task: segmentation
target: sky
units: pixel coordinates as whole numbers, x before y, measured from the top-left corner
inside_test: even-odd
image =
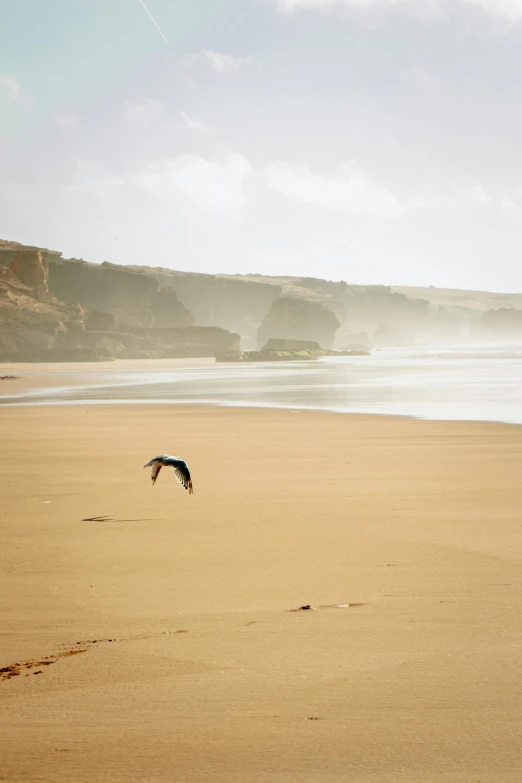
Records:
[[[197,272],[313,276],[359,284],[426,285],[522,293],[522,0],[44,0],[0,0],[2,43],[0,50],[0,238],[48,247],[88,261],[150,265]]]

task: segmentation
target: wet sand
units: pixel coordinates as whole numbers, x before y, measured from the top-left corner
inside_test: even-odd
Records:
[[[101,362],[26,363],[0,363],[0,396],[16,395],[40,389],[93,386],[102,386],[111,382],[111,376],[118,376],[124,372],[143,371],[152,372],[178,368],[208,367],[215,364],[214,358],[188,358],[184,359],[132,359]]]
[[[522,765],[521,590],[522,428],[492,424],[423,422],[408,419],[269,410],[103,405],[98,407],[0,408],[0,466],[2,477],[0,572],[0,719],[2,726],[0,779],[11,781],[51,781],[275,783],[462,783],[519,783]],[[194,496],[189,496],[165,470],[153,489],[144,462],[163,450],[184,456],[193,470]]]

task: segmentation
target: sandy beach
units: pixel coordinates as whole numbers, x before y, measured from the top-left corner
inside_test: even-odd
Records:
[[[409,419],[204,406],[83,406],[0,409],[2,493],[0,567],[0,719],[2,726],[1,779],[14,782],[49,781],[277,783],[519,783],[522,765],[521,594],[522,428],[495,424],[424,422]],[[144,463],[163,450],[184,457],[193,471],[194,496],[186,494],[166,470],[153,489]]]
[[[93,386],[102,386],[111,382],[111,377],[126,372],[144,371],[153,372],[169,369],[207,367],[213,366],[216,361],[212,358],[184,358],[182,359],[149,359],[117,360],[105,362],[59,363],[30,363],[0,362],[0,395],[22,394],[31,391],[53,388]]]

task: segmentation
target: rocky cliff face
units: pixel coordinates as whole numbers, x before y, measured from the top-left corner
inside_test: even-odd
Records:
[[[164,288],[157,291],[151,299],[149,306],[149,320],[154,328],[169,328],[189,326],[193,325],[195,318],[191,311],[184,306],[179,300],[176,292],[170,288]]]
[[[84,323],[85,329],[91,331],[114,331],[116,328],[116,321],[115,316],[111,313],[96,310],[92,310],[87,312]]]
[[[81,261],[56,258],[49,262],[49,289],[54,296],[69,304],[79,304],[85,308],[113,313],[119,323],[146,325],[184,326],[193,324],[193,315],[178,300],[174,291],[158,292],[159,287],[157,281],[150,275],[142,274],[132,270],[106,263],[99,265]]]
[[[55,350],[71,358],[87,356],[96,359],[120,358],[153,359],[200,357],[213,357],[220,351],[239,350],[239,335],[214,327],[200,327],[194,326],[159,329],[145,329],[128,332],[119,330],[105,331],[97,330],[77,331],[71,330],[59,336],[55,344]]]
[[[473,335],[489,340],[497,340],[508,339],[519,340],[522,336],[522,310],[512,308],[502,307],[503,308],[492,309],[487,311],[473,321],[471,325]]]
[[[341,347],[352,344],[354,334],[366,333],[369,345],[409,344],[432,341],[436,342],[459,338],[465,319],[451,307],[444,307],[445,298],[439,300],[434,293],[432,300],[427,297],[404,293],[387,286],[372,286],[350,285],[343,281],[337,282],[305,277],[265,277],[261,275],[245,275],[241,276],[227,276],[227,279],[258,284],[268,284],[278,289],[282,297],[292,297],[322,304],[333,312],[340,324],[335,340],[336,346]]]
[[[289,340],[305,340],[318,342],[322,348],[328,349],[332,347],[336,332],[340,325],[338,319],[330,309],[321,303],[293,297],[280,297],[273,302],[269,311],[261,323],[258,332],[257,342],[259,350],[270,338],[281,338]]]
[[[84,314],[81,308],[67,306],[55,299],[48,290],[48,261],[49,251],[21,246],[15,243],[0,242],[0,357],[4,361],[19,357],[27,351],[52,349],[58,336],[83,323]]]
[[[119,311],[140,322],[144,319],[146,306],[150,298],[156,291],[154,281],[126,270],[114,269],[109,265],[98,265],[76,260],[55,259],[50,263],[49,289],[59,299],[69,304],[78,304],[87,309],[96,309],[100,311]]]
[[[213,356],[223,351],[238,351],[240,344],[240,336],[218,327],[192,326],[193,327],[162,329],[146,329],[146,336],[153,339],[158,355],[162,358],[193,357],[206,357]]]
[[[217,351],[239,349],[239,335],[214,327],[193,327],[194,316],[179,301],[175,291],[168,288],[160,289],[155,277],[107,264],[98,265],[80,261],[62,259],[59,253],[0,241],[0,360],[39,361],[99,360],[113,357],[130,358],[162,358],[178,356],[214,356]]]
[[[461,332],[459,320],[445,308],[434,304],[424,299],[409,297],[401,293],[395,293],[389,286],[347,286],[344,299],[345,318],[337,335],[337,345],[347,345],[351,339],[350,334],[361,332],[367,333],[370,344],[378,346],[413,344],[418,342],[441,341],[458,338]]]
[[[48,263],[39,249],[30,249],[16,252],[8,266],[10,270],[19,281],[26,286],[29,295],[36,299],[41,299],[49,295],[48,280]]]
[[[257,331],[260,323],[268,311],[272,302],[279,296],[281,290],[280,286],[221,276],[180,272],[159,268],[131,267],[137,272],[153,275],[163,289],[170,288],[174,290],[179,300],[194,316],[195,323],[203,325],[220,327],[241,335],[243,349],[253,348],[256,342]]]
[[[318,353],[322,350],[320,345],[317,341],[310,340],[290,339],[276,338],[270,338],[260,350],[263,351],[306,351]]]

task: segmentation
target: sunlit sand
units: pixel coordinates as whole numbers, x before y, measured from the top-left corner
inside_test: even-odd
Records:
[[[2,533],[1,562],[2,627],[1,668],[2,775],[9,781],[53,780],[284,782],[354,781],[368,783],[481,780],[515,783],[520,779],[520,533],[522,429],[511,425],[423,422],[399,418],[204,407],[82,405],[71,407],[1,408]],[[144,458],[163,449],[184,455],[198,491],[189,497],[169,475],[152,489]]]

